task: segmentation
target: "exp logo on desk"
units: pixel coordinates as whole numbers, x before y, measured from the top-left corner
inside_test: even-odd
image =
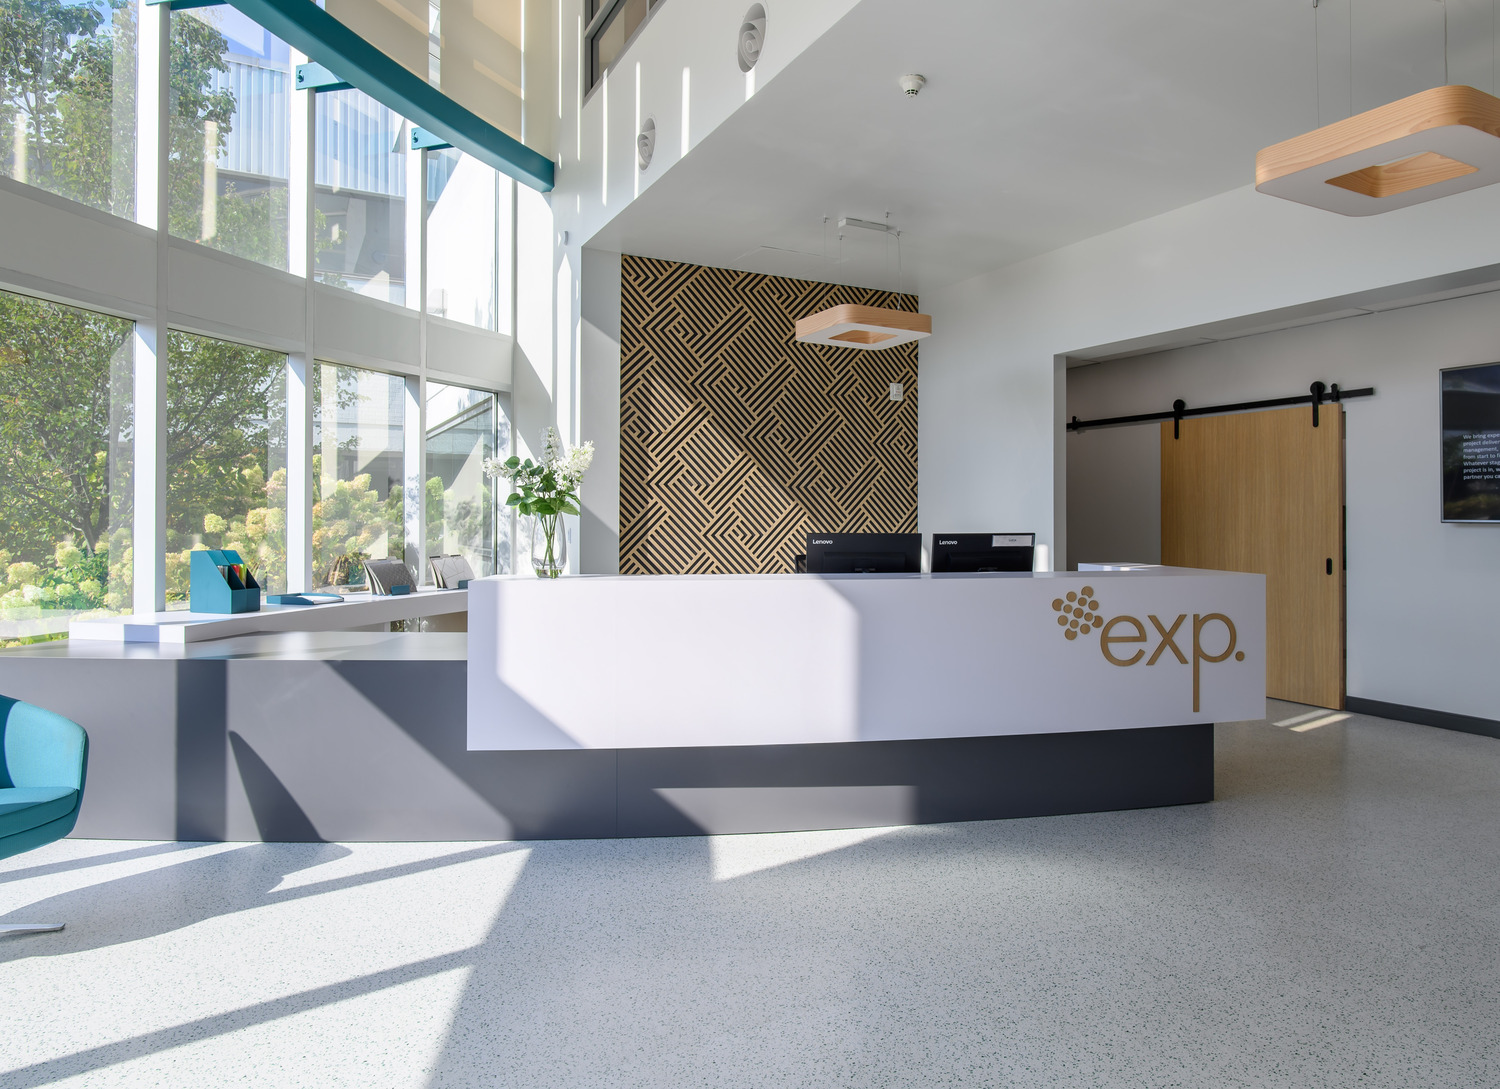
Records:
[[[1069,591],[1065,598],[1057,598],[1051,603],[1065,637],[1070,641],[1098,630],[1100,651],[1111,664],[1123,667],[1133,666],[1144,658],[1147,666],[1155,666],[1168,650],[1179,664],[1189,665],[1189,660],[1177,642],[1179,632],[1189,614],[1180,614],[1168,625],[1155,615],[1148,614],[1147,618],[1159,639],[1148,659],[1144,647],[1122,657],[1113,648],[1116,644],[1148,643],[1146,626],[1136,617],[1124,615],[1105,620],[1099,611],[1100,605],[1091,586],[1084,586],[1079,592]],[[1202,662],[1221,663],[1233,655],[1236,662],[1244,662],[1245,652],[1236,650],[1237,632],[1232,620],[1223,613],[1196,614],[1192,615],[1192,659],[1193,711],[1200,710],[1200,666]],[[1204,630],[1215,621],[1222,624],[1227,634],[1227,643],[1222,652],[1211,654],[1204,650],[1202,642]]]

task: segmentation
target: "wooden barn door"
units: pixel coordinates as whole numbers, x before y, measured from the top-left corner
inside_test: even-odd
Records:
[[[1173,422],[1163,422],[1161,434],[1162,562],[1166,565],[1260,573],[1267,575],[1267,689],[1271,697],[1331,708],[1342,708],[1344,697],[1344,621],[1343,520],[1344,486],[1342,407],[1324,404],[1313,427],[1311,407],[1183,419],[1176,438]]]

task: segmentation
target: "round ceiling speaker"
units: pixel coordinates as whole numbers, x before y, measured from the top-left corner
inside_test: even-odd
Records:
[[[637,137],[637,159],[639,171],[644,171],[649,167],[653,157],[656,140],[656,126],[653,118],[647,116]]]
[[[743,18],[738,37],[738,63],[742,72],[749,73],[755,66],[763,49],[767,21],[766,10],[762,4],[756,3],[750,7]]]

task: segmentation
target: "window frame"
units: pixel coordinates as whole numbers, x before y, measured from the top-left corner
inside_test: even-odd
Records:
[[[583,81],[583,98],[586,103],[603,83],[604,77],[618,65],[635,41],[647,27],[666,0],[647,0],[647,13],[639,26],[625,41],[615,59],[601,69],[597,66],[597,40],[622,14],[628,0],[589,0],[594,12],[584,30],[583,41],[583,66],[579,76]]]
[[[164,450],[169,336],[179,332],[284,355],[288,473],[306,471],[307,481],[288,481],[286,546],[289,587],[301,582],[302,551],[311,559],[311,513],[300,525],[292,505],[310,497],[312,391],[306,387],[317,363],[385,373],[407,382],[408,400],[425,401],[425,383],[457,384],[488,394],[509,425],[508,447],[495,450],[503,458],[516,449],[517,434],[506,372],[476,362],[515,344],[516,203],[497,188],[493,331],[426,313],[425,296],[427,215],[418,215],[417,244],[408,246],[405,305],[348,292],[319,280],[312,247],[316,208],[316,104],[313,91],[289,89],[287,96],[291,131],[289,268],[284,269],[173,234],[162,212],[171,177],[164,168],[137,177],[135,221],[35,185],[0,177],[0,196],[64,214],[62,245],[102,247],[98,265],[63,284],[46,266],[5,269],[0,290],[131,322],[134,394],[156,387],[163,392],[139,404],[132,463],[148,477]],[[135,164],[166,167],[171,103],[157,92],[166,84],[172,14],[169,5],[142,5],[141,38],[156,48],[139,52],[136,69]],[[154,482],[136,483],[132,539],[135,555],[155,559],[166,554],[166,479],[158,474]],[[165,605],[165,576],[150,573],[156,562],[139,563],[129,595],[136,612],[151,613]],[[516,529],[498,486],[492,519],[497,567],[515,567]],[[408,474],[427,463],[426,429],[408,415],[401,444]],[[406,541],[422,582],[430,582],[423,535],[411,525],[426,514],[408,500]],[[464,330],[458,342],[444,331],[439,355],[430,354],[428,330],[451,325]],[[407,205],[425,209],[425,191],[413,192],[408,175]],[[368,318],[370,327],[396,333],[382,339],[354,329]],[[335,310],[333,340],[327,343],[321,322]],[[425,167],[411,172],[425,182]],[[140,63],[148,53],[158,64]],[[325,292],[340,298],[329,306]]]

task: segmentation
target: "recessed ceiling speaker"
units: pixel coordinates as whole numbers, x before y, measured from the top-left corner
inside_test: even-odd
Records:
[[[755,66],[763,49],[767,20],[766,10],[762,4],[756,3],[748,9],[742,21],[738,38],[738,63],[742,72],[749,73]]]
[[[639,170],[643,172],[649,167],[653,157],[656,140],[656,126],[653,118],[647,117],[643,123],[637,137],[637,160]]]

